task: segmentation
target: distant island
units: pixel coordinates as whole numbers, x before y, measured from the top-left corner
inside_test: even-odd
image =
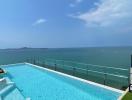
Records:
[[[22,47],[20,48],[12,48],[0,49],[1,50],[24,50],[37,49],[43,49],[41,50],[45,49],[49,49],[47,48],[36,48],[26,47]]]

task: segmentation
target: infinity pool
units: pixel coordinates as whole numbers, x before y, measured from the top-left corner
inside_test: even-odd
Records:
[[[121,92],[114,91],[110,89],[103,88],[95,85],[89,84],[85,82],[62,75],[59,74],[55,72],[50,71],[46,69],[41,68],[41,67],[28,64],[20,64],[16,65],[2,66],[8,72],[7,77],[9,77],[11,81],[15,82],[16,85],[19,90],[24,96],[25,97],[30,97],[31,99],[32,100],[117,100],[117,99],[121,94]],[[14,94],[13,96],[15,96]]]

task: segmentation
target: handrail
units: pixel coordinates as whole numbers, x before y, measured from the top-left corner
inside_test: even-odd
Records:
[[[52,63],[52,64],[57,64],[57,65],[65,66],[70,68],[72,68],[72,69],[75,68],[75,69],[84,70],[84,71],[90,71],[91,72],[99,73],[99,74],[106,74],[106,75],[116,76],[116,77],[123,77],[123,78],[128,78],[128,76],[125,76],[125,75],[119,75],[120,74],[116,75],[116,74],[110,74],[110,73],[107,73],[102,71],[89,70],[89,69],[85,69],[85,68],[74,67],[70,65],[66,65],[65,64],[63,65],[63,64],[56,63],[56,61],[71,62],[71,63],[76,63],[76,64],[91,65],[91,66],[95,66],[101,68],[113,69],[113,70],[129,71],[129,69],[124,69],[124,68],[114,68],[114,67],[108,67],[108,66],[100,66],[101,65],[85,64],[85,63],[76,63],[76,62],[72,62],[72,61],[64,61],[64,60],[54,60],[52,59],[53,61],[51,61],[51,58],[50,61],[46,61]],[[49,60],[49,59],[45,59],[44,61]],[[39,61],[40,62],[40,61]],[[54,61],[54,62],[53,62]]]
[[[49,59],[44,59],[47,60],[51,60],[58,61],[69,62],[77,64],[88,65],[97,67],[110,69],[118,70],[129,71],[129,69],[122,68],[120,67],[118,68],[107,66],[98,65],[92,64],[80,63],[72,61],[59,60]]]
[[[58,63],[56,63],[57,65],[65,66],[70,68],[76,68],[77,69],[88,71],[88,69],[87,68],[79,68],[79,67],[75,67],[70,65],[65,65],[65,64],[58,64]],[[114,75],[116,76],[115,74],[111,74],[111,73],[105,73],[105,71],[101,71],[99,72],[99,71],[95,71],[95,70],[89,70],[89,71],[91,71],[91,72],[98,72],[98,73],[102,73],[103,74],[113,75],[114,76]],[[118,74],[118,76],[128,77],[123,74]],[[126,70],[120,70],[120,69],[118,69],[119,70],[118,73],[119,73],[119,71],[126,71]],[[50,63],[55,64],[55,62],[52,61]],[[100,68],[104,68],[104,66]],[[117,69],[116,69],[117,70]],[[114,71],[115,72],[115,71]],[[116,72],[117,72],[117,71]]]
[[[70,66],[68,66],[66,67],[79,69],[81,70],[93,72],[101,74],[104,74],[112,76],[120,77],[124,78],[128,78],[128,77],[123,75],[119,75],[107,73],[97,71],[85,69],[76,67]],[[62,64],[58,64],[56,65],[60,65]],[[67,65],[62,65],[65,66]]]

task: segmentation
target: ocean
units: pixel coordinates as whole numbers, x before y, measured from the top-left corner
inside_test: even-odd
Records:
[[[42,66],[46,67],[46,65],[52,66],[50,68],[55,70],[63,72],[69,74],[79,77],[89,80],[99,83],[103,84],[117,88],[121,89],[125,89],[128,86],[129,82],[129,69],[131,65],[131,61],[132,47],[92,47],[90,48],[62,48],[46,49],[40,48],[36,49],[31,48],[11,49],[6,49],[0,50],[0,65],[6,64],[19,63],[28,61],[30,59],[36,59],[39,61],[39,65]],[[57,67],[55,64],[56,60],[58,60],[57,63],[58,61]],[[47,61],[50,59],[52,62]],[[70,67],[72,66],[76,68],[74,68]],[[59,60],[63,60],[64,61],[59,61]],[[85,70],[82,69],[86,68],[85,69]]]
[[[58,60],[73,61],[81,63],[92,64],[105,66],[118,67],[125,68],[129,68],[130,66],[132,50],[132,47],[93,47],[89,48],[68,48],[44,49],[10,49],[6,49],[0,50],[0,64],[8,64],[18,62],[20,62],[29,58],[37,58],[42,60],[45,59],[54,59]]]

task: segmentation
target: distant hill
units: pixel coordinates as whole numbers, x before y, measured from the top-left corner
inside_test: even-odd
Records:
[[[24,47],[20,48],[12,48],[0,49],[1,50],[28,50],[33,49],[31,50],[36,49],[49,49],[47,48],[33,48],[27,47]]]

